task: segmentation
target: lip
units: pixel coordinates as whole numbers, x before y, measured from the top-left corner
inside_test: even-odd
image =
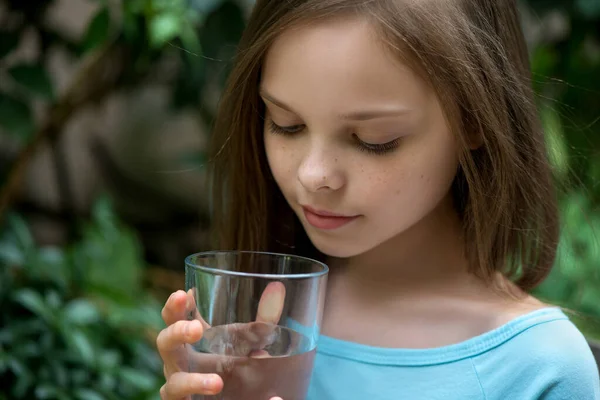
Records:
[[[331,212],[322,210],[317,210],[308,206],[302,206],[303,211],[307,222],[318,229],[329,230],[337,229],[353,221],[359,217],[358,215],[350,216]]]

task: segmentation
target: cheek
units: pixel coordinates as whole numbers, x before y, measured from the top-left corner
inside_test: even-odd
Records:
[[[265,133],[265,140],[264,138],[266,156],[272,174],[279,186],[282,187],[282,183],[290,182],[292,176],[295,172],[294,165],[295,164],[294,155],[289,145],[284,138],[280,138],[268,133]]]
[[[364,179],[365,185],[361,190],[363,194],[363,203],[380,214],[383,222],[394,216],[402,219],[422,216],[430,211],[447,195],[455,176],[458,163],[456,156],[450,147],[443,151],[436,151],[431,147],[424,147],[419,150],[415,148],[403,154],[399,154],[395,163],[383,169],[376,169],[367,174]]]

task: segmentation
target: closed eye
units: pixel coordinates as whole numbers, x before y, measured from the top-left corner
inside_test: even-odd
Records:
[[[400,139],[398,138],[386,143],[377,144],[369,143],[363,141],[356,135],[354,135],[355,143],[359,150],[370,154],[381,155],[394,151],[399,145]]]
[[[398,138],[386,143],[376,144],[364,142],[355,134],[353,134],[354,143],[358,150],[370,154],[377,155],[381,155],[389,153],[395,150],[399,145],[400,139]],[[268,127],[271,132],[275,134],[286,135],[293,135],[301,132],[305,129],[306,125],[302,124],[286,126],[280,126],[270,119],[268,122]]]
[[[305,127],[306,126],[302,124],[287,126],[281,126],[276,124],[273,120],[269,120],[269,129],[274,133],[287,135],[301,132]]]

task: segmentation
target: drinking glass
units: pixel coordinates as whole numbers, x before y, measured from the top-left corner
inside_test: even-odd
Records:
[[[201,340],[188,347],[189,372],[216,373],[225,381],[222,392],[214,396],[196,395],[193,400],[268,400],[275,395],[287,400],[305,400],[312,372],[318,336],[322,317],[328,270],[327,265],[315,260],[293,255],[244,251],[219,251],[193,254],[186,258],[186,290],[194,299],[195,307],[190,308],[188,319],[199,319],[203,325],[204,331]]]

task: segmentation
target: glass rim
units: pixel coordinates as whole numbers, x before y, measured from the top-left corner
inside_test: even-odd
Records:
[[[185,259],[185,265],[187,267],[216,275],[222,275],[238,277],[260,278],[271,279],[299,279],[316,278],[327,275],[329,271],[328,265],[320,261],[307,257],[297,255],[281,253],[261,251],[235,250],[219,250],[200,252],[188,255]],[[208,257],[222,255],[235,255],[237,254],[252,254],[261,256],[278,257],[284,257],[300,261],[308,262],[320,266],[321,270],[309,273],[295,273],[279,274],[257,273],[235,271],[225,270],[217,268],[197,265],[193,260],[200,257]]]

